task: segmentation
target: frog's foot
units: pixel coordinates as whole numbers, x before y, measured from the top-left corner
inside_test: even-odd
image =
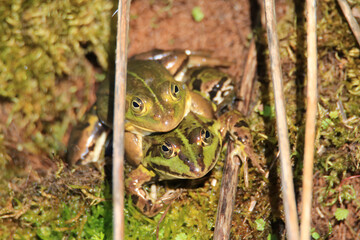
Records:
[[[259,163],[257,155],[254,153],[252,148],[248,146],[237,140],[235,140],[233,149],[230,153],[230,157],[234,162],[234,157],[239,157],[243,164],[244,178],[245,188],[249,187],[248,168],[248,159],[252,160],[251,161],[262,174],[265,174],[265,172]]]
[[[212,52],[208,51],[196,51],[176,49],[174,50],[166,50],[154,49],[154,50],[136,55],[131,58],[137,59],[150,60],[155,60],[159,62],[174,76],[175,80],[179,81],[183,81],[185,74],[189,68],[201,66],[220,67],[228,67],[231,63],[223,59],[219,58],[212,57]]]
[[[148,192],[141,188],[142,189],[138,189],[136,194],[131,194],[131,197],[134,204],[143,214],[149,217],[152,217],[159,213],[163,208],[166,205],[170,204],[170,203],[181,195],[181,191],[179,190],[170,190],[166,192],[163,196],[157,199],[152,199],[149,194]]]
[[[235,144],[234,148],[231,153],[232,160],[236,156],[240,158],[244,165],[244,176],[245,186],[248,186],[248,175],[247,171],[248,169],[247,158],[251,159],[252,162],[262,174],[266,174],[260,163],[257,156],[253,150],[252,139],[250,129],[248,125],[244,119],[243,120],[242,114],[237,111],[230,111],[220,116],[219,120],[222,125],[221,133],[224,137],[227,133],[232,142]]]
[[[162,197],[160,197],[158,201],[160,201],[164,204],[166,205],[171,203],[174,200],[181,196],[182,190],[180,189],[175,189],[177,190],[170,189],[172,190],[168,190]]]
[[[171,190],[167,191],[164,195],[159,198],[156,197],[156,193],[150,193],[143,189],[143,187],[146,183],[150,182],[155,179],[155,174],[144,167],[144,166],[140,165],[140,166],[131,172],[127,178],[125,183],[127,192],[131,195],[132,200],[135,206],[145,215],[149,217],[153,217],[161,211],[165,205],[169,204],[181,194],[181,190]]]

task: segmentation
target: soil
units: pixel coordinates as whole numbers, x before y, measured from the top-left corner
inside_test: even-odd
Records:
[[[234,76],[238,77],[242,75],[247,48],[249,44],[249,34],[251,33],[250,6],[247,1],[187,1],[182,0],[178,1],[155,1],[155,4],[150,1],[132,1],[131,10],[130,33],[129,56],[156,48],[163,49],[174,49],[209,50],[213,51],[214,56],[225,58],[233,63],[229,70]],[[191,14],[192,9],[196,6],[200,6],[205,16],[203,20],[199,22],[195,22]]]

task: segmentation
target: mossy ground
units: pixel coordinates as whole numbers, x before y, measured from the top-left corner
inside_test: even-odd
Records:
[[[0,7],[0,154],[0,233],[1,239],[75,239],[111,239],[112,218],[110,185],[102,173],[90,168],[70,170],[63,161],[70,130],[95,101],[95,88],[105,78],[110,65],[115,17],[111,17],[116,5],[111,1],[18,1],[6,1]],[[215,56],[226,57],[235,63],[228,71],[237,78],[241,77],[248,45],[252,36],[257,39],[258,55],[258,71],[252,110],[249,119],[253,133],[255,149],[269,170],[269,179],[265,178],[254,167],[249,170],[249,188],[245,188],[240,175],[233,220],[231,239],[277,239],[284,234],[283,212],[281,200],[274,107],[264,31],[257,27],[251,14],[256,7],[246,2],[240,4],[235,1],[157,1],[136,0],[132,3],[129,55],[156,48],[168,48],[213,49]],[[359,236],[360,146],[359,141],[360,51],[351,31],[335,0],[318,1],[318,70],[319,96],[314,179],[313,214],[313,238],[318,239],[354,239]],[[306,43],[304,1],[277,1],[278,27],[293,166],[298,203],[301,203],[301,182],[306,102]],[[157,227],[160,239],[211,239],[213,231],[223,164],[220,160],[211,175],[200,186],[186,189],[179,200],[174,202],[161,222],[161,214],[150,220],[138,212],[126,198],[126,239],[156,239]],[[192,19],[191,10],[200,5],[205,17],[198,23]],[[344,220],[336,214],[337,209],[345,209],[349,212]],[[360,4],[352,0],[351,6],[360,10]]]

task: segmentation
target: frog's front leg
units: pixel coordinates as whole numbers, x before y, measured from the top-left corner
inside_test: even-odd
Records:
[[[148,192],[143,189],[143,187],[145,184],[155,180],[156,174],[146,168],[142,165],[139,165],[136,169],[131,172],[127,177],[125,184],[127,192],[131,195],[132,200],[135,206],[144,214],[149,217],[152,217],[159,213],[165,205],[170,203],[180,195],[179,191],[170,191],[165,194],[159,199],[153,199]]]
[[[215,107],[214,104],[206,99],[200,94],[196,92],[189,92],[189,93],[191,96],[191,108],[190,106],[191,112],[192,112],[204,117],[208,119],[213,119],[215,114],[214,111]]]
[[[224,114],[220,116],[219,120],[222,126],[220,131],[223,136],[228,135],[230,139],[235,145],[233,151],[229,154],[232,159],[236,156],[240,158],[244,165],[244,178],[245,186],[248,187],[247,159],[251,159],[251,161],[258,169],[261,173],[265,174],[265,172],[261,166],[260,161],[259,163],[258,157],[253,150],[253,146],[251,134],[249,126],[245,120],[240,112],[234,110]]]
[[[111,130],[100,121],[96,113],[96,108],[94,105],[86,114],[85,119],[76,125],[72,130],[68,144],[67,160],[70,165],[85,165],[91,163],[95,164],[98,169],[101,169],[101,165],[105,162],[101,161],[101,153],[105,144],[107,138]]]

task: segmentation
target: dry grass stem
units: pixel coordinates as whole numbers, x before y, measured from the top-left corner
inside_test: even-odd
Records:
[[[248,115],[250,103],[252,98],[251,98],[254,82],[256,72],[257,60],[256,58],[257,54],[256,49],[255,42],[256,41],[252,40],[250,46],[247,58],[243,76],[241,81],[240,90],[238,94],[239,99],[241,99],[238,106],[238,110],[245,116],[247,116]]]
[[[279,47],[278,39],[276,31],[276,21],[274,0],[264,0],[266,21],[269,50],[271,73],[274,89],[275,104],[278,140],[279,140],[281,171],[281,178],[283,198],[287,233],[287,238],[290,239],[295,240],[299,239],[299,233],[298,218],[296,206],[292,171],[290,159],[290,150],[286,117],[286,113],[284,100],[282,80],[282,74],[280,62]]]
[[[342,10],[342,11],[346,18],[349,24],[352,31],[353,32],[358,43],[360,46],[360,28],[356,20],[353,15],[349,6],[346,0],[337,0]]]
[[[317,40],[316,29],[316,0],[307,0],[307,51],[308,55],[307,60],[307,74],[308,78],[307,83],[307,103],[306,122],[305,139],[304,162],[303,184],[302,203],[301,227],[300,238],[304,240],[310,239],[311,218],[312,196],[313,174],[314,149],[315,141],[316,111],[317,113],[317,45],[316,38]]]
[[[231,223],[235,200],[235,196],[237,188],[238,179],[238,175],[240,163],[239,159],[236,157],[232,158],[230,154],[234,146],[231,142],[228,146],[226,161],[224,167],[219,200],[217,211],[216,221],[214,233],[214,240],[224,240],[229,239],[231,227]]]
[[[119,0],[118,24],[117,28],[116,51],[116,60],[115,83],[114,118],[113,145],[113,207],[114,205],[113,238],[116,240],[124,239],[124,163],[124,135],[125,107],[126,85],[127,54],[127,44],[129,24],[130,0]]]

